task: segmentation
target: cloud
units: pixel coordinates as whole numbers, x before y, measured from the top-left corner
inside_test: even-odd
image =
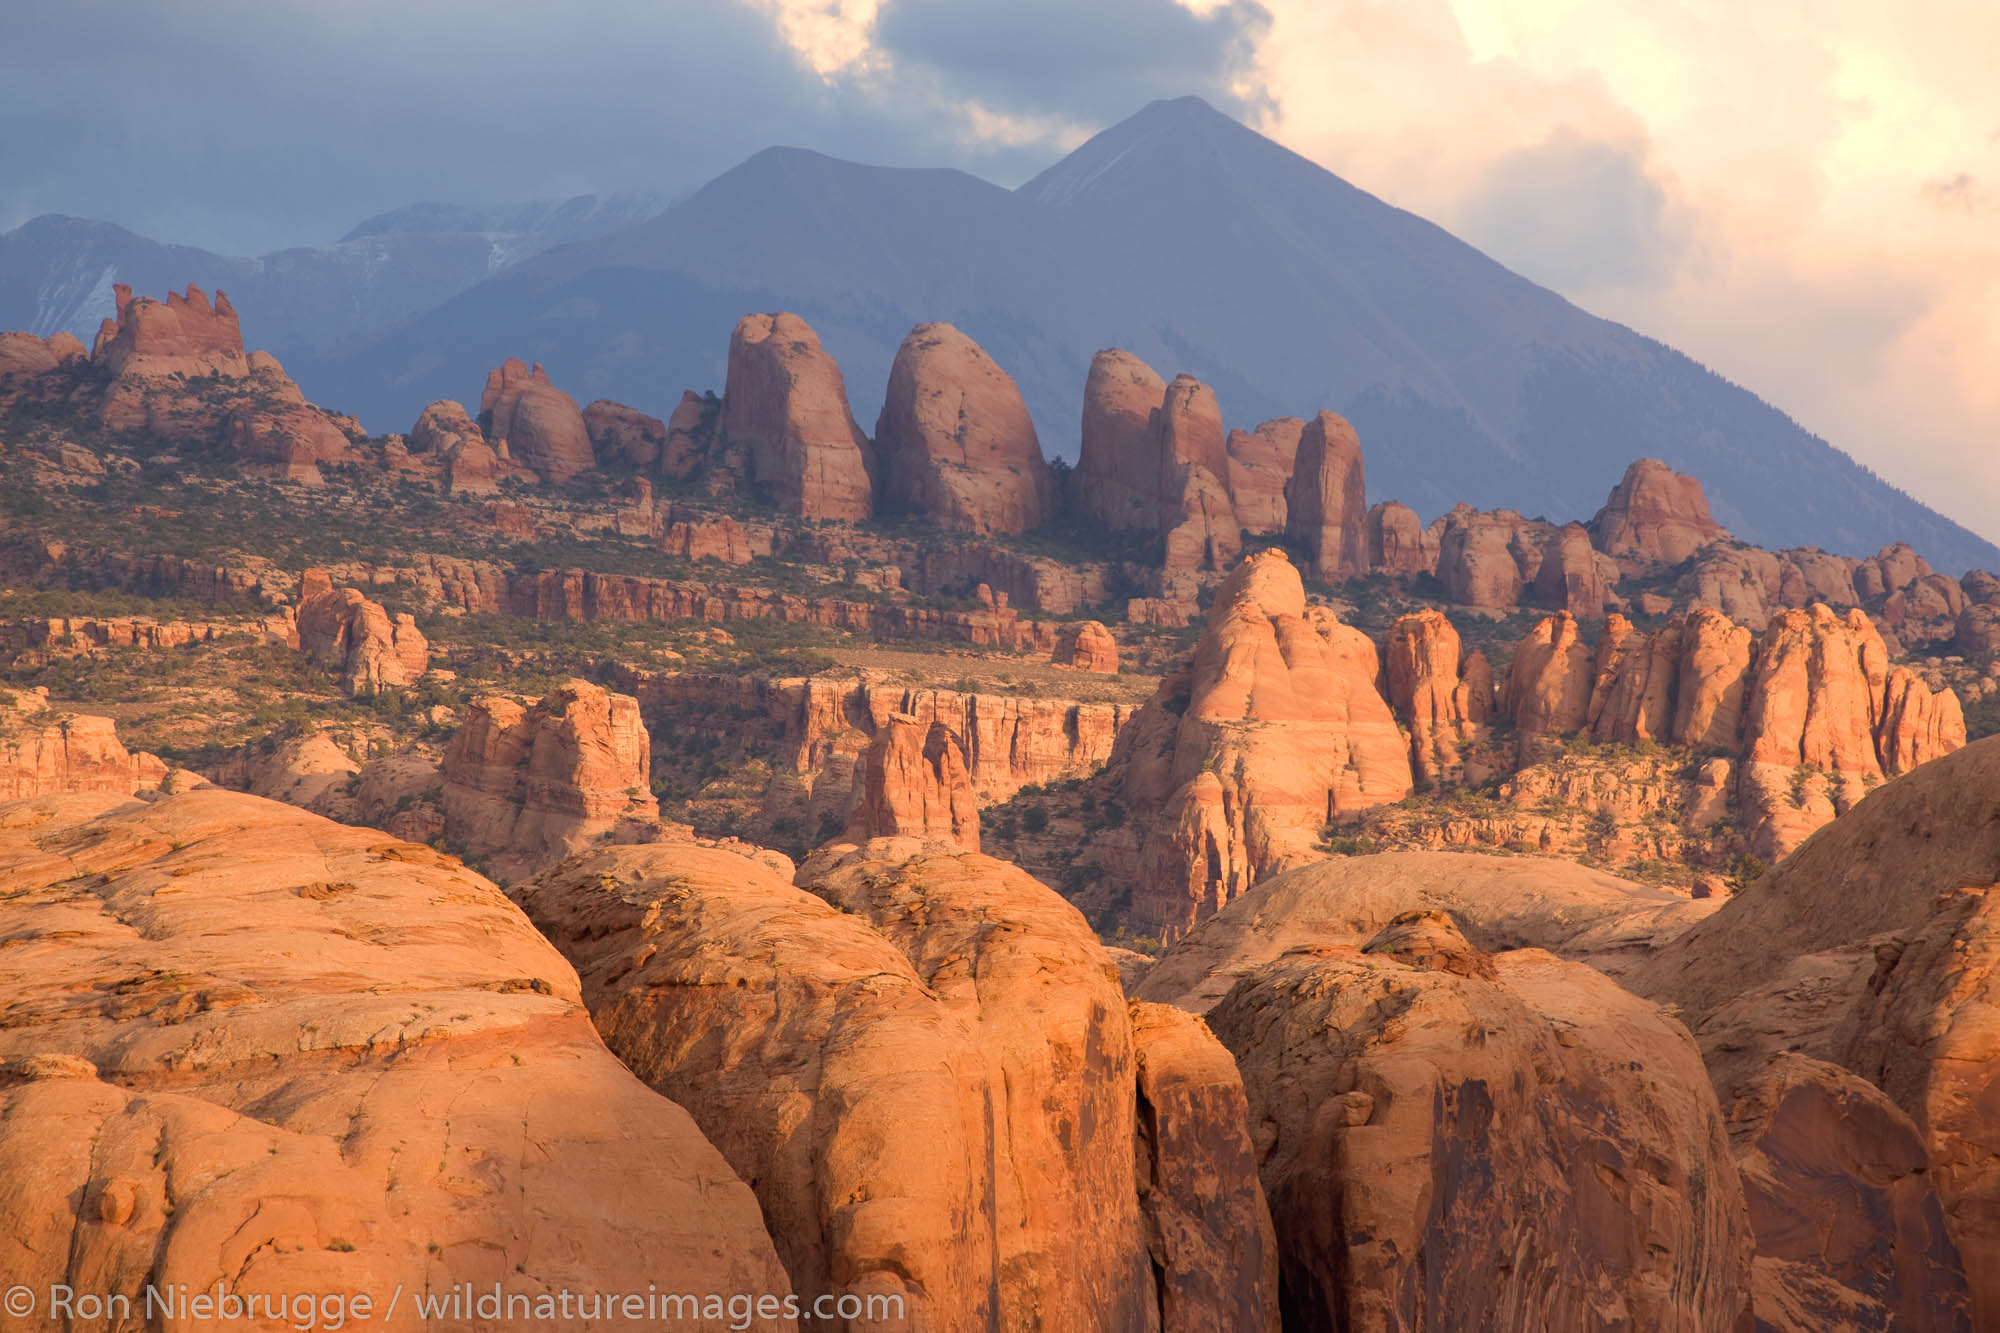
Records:
[[[1977,215],[1987,206],[1990,196],[1970,173],[1962,171],[1953,175],[1925,182],[1920,191],[1920,197],[1933,207],[1962,213],[1969,216]]]

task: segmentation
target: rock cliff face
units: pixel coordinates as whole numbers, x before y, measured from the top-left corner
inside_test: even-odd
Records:
[[[0,800],[79,792],[127,795],[157,787],[168,773],[164,764],[152,754],[131,754],[119,740],[113,719],[50,708],[46,688],[25,691],[0,688]]]
[[[1152,530],[1157,522],[1157,462],[1147,443],[1152,415],[1164,398],[1166,382],[1141,359],[1120,349],[1106,349],[1093,356],[1085,387],[1079,460],[1072,481],[1075,503],[1086,513],[1116,530]]]
[[[468,707],[465,721],[449,743],[441,769],[446,842],[488,861],[502,878],[518,878],[623,826],[657,821],[659,807],[650,789],[649,739],[635,699],[581,680],[570,680],[529,708],[499,696],[475,699]]]
[[[1368,510],[1365,520],[1369,567],[1391,575],[1409,575],[1435,572],[1439,566],[1441,532],[1425,528],[1414,510],[1397,501],[1384,501]]]
[[[1226,569],[1242,551],[1241,530],[1230,501],[1227,485],[1228,460],[1220,411],[1211,388],[1190,376],[1180,375],[1167,385],[1161,403],[1151,415],[1146,446],[1157,479],[1158,513],[1155,529],[1167,534],[1163,567],[1169,571]]]
[[[573,398],[555,387],[539,362],[531,367],[514,358],[490,373],[481,398],[479,422],[485,438],[499,455],[513,459],[548,483],[559,484],[595,466],[595,457],[584,419]]]
[[[1729,533],[1713,520],[1701,485],[1694,477],[1677,473],[1657,459],[1643,459],[1633,462],[1589,524],[1597,548],[1638,572],[1678,564],[1708,544],[1728,538]]]
[[[1159,694],[1120,737],[1108,776],[1144,829],[1131,911],[1141,927],[1171,939],[1295,857],[1310,856],[1325,823],[1344,813],[1403,798],[1412,786],[1408,746],[1377,686],[1380,665],[1374,645],[1360,631],[1340,624],[1322,608],[1308,608],[1298,573],[1279,552],[1265,551],[1244,560],[1220,588],[1190,669],[1164,683]]]
[[[1012,379],[971,339],[947,323],[919,324],[903,341],[893,364],[875,439],[885,509],[917,515],[947,529],[985,533],[1018,533],[1040,526],[1054,512],[1054,487],[1030,416]]]
[[[752,1194],[682,1109],[645,1087],[608,1052],[584,1014],[575,973],[492,884],[430,849],[209,787],[147,804],[112,795],[48,797],[9,805],[0,821],[0,935],[38,942],[0,955],[8,1006],[0,1021],[0,1252],[13,1282],[124,1296],[143,1310],[145,1285],[207,1293],[220,1277],[236,1292],[371,1293],[380,1320],[391,1288],[442,1295],[461,1282],[525,1293],[617,1291],[658,1263],[695,1291],[790,1291]]]
[[[2000,1133],[1993,1059],[1996,961],[2000,959],[1994,878],[2000,869],[2000,740],[1988,738],[1941,758],[1873,792],[1704,923],[1665,947],[1629,979],[1638,993],[1677,1005],[1702,1046],[1722,1100],[1778,1144],[1793,1142],[1806,1152],[1775,1165],[1803,1175],[1815,1161],[1830,1164],[1812,1188],[1902,1201],[1896,1209],[1842,1214],[1793,1199],[1789,1212],[1766,1210],[1759,1233],[1773,1232],[1772,1251],[1819,1275],[1823,1294],[1860,1305],[1894,1308],[1938,1292],[1939,1327],[1952,1327],[1956,1258],[1942,1245],[1922,1246],[1933,1193],[1970,1285],[1972,1327],[1989,1327],[2000,1315],[2000,1178],[1992,1147]],[[1836,1076],[1807,1068],[1775,1087],[1766,1085],[1785,1053],[1858,1075],[1893,1102],[1897,1117]],[[1835,1230],[1842,1243],[1821,1249],[1791,1225]],[[1786,1083],[1807,1085],[1788,1114]],[[1901,1116],[1920,1136],[1921,1155],[1912,1152]]]
[[[873,448],[853,420],[840,371],[809,325],[794,314],[747,315],[738,323],[731,340],[719,428],[723,454],[739,453],[756,491],[784,511],[814,518],[859,520],[873,516],[876,467]]]
[[[979,850],[980,836],[978,811],[960,738],[941,722],[920,723],[914,715],[897,713],[879,729],[856,765],[853,801],[847,829],[848,839],[862,843],[874,837],[903,836],[942,842],[973,853]]]
[[[1293,473],[1305,422],[1295,417],[1281,417],[1260,423],[1253,431],[1231,430],[1225,443],[1228,469],[1228,487],[1235,513],[1245,534],[1277,536],[1286,532],[1287,514],[1285,488]]]
[[[682,1100],[755,1189],[797,1289],[903,1294],[915,1328],[1274,1328],[1268,1225],[1250,1165],[1239,1083],[1206,1035],[1130,1016],[1109,961],[1076,911],[1012,866],[973,854],[943,855],[899,838],[825,854],[801,870],[802,892],[761,866],[715,850],[661,846],[614,849],[561,867],[519,891],[531,915],[577,963],[593,1015],[611,1043],[650,1084]]]
[[[1463,776],[1463,748],[1479,736],[1493,705],[1493,680],[1490,667],[1476,650],[1461,664],[1459,636],[1448,619],[1435,609],[1401,617],[1392,625],[1384,657],[1388,701],[1409,732],[1413,778],[1419,786],[1431,786]]]
[[[1322,411],[1302,429],[1293,473],[1285,488],[1286,534],[1306,547],[1313,576],[1323,581],[1336,581],[1368,572],[1369,567],[1363,461],[1360,443],[1352,425],[1334,413]]]
[[[353,588],[335,588],[324,570],[306,570],[301,579],[295,625],[300,650],[338,666],[344,687],[350,695],[406,686],[418,680],[429,667],[429,645],[410,614],[404,613],[391,618],[383,606]]]

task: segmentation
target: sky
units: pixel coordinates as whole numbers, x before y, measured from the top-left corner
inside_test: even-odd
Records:
[[[1662,339],[1754,390],[1889,479],[1987,536],[2000,536],[2000,5],[1978,0],[1277,0],[572,0],[200,0],[71,0],[8,19],[0,77],[0,230],[47,211],[107,219],[154,237],[236,254],[331,241],[365,216],[418,200],[491,203],[620,188],[687,190],[773,142],[889,165],[950,164],[1011,186],[1153,98],[1195,93],[1374,194],[1426,216],[1588,309]]]

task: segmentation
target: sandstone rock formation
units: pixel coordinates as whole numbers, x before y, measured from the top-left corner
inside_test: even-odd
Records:
[[[677,1290],[790,1292],[752,1194],[682,1109],[644,1087],[606,1049],[586,1018],[574,972],[493,885],[437,852],[251,797],[207,787],[146,805],[115,795],[46,797],[10,805],[0,823],[0,935],[35,944],[0,954],[0,1218],[0,1258],[13,1282],[125,1297],[141,1311],[146,1284],[165,1290],[371,1295],[374,1324],[416,1329],[415,1296],[473,1282],[526,1296],[626,1291],[635,1273],[673,1272]],[[383,1323],[391,1290],[402,1285],[399,1313]],[[292,1313],[244,1325],[290,1326]]]
[[[1157,529],[1167,534],[1163,567],[1169,570],[1223,570],[1233,563],[1242,548],[1240,525],[1227,495],[1228,460],[1219,406],[1210,387],[1188,375],[1180,375],[1166,386],[1161,404],[1151,415],[1146,445],[1157,477],[1158,511]]]
[[[1536,602],[1558,608],[1579,619],[1602,619],[1618,572],[1616,566],[1593,549],[1588,533],[1581,525],[1572,523],[1551,533],[1544,542],[1541,559],[1531,587]]]
[[[1694,477],[1675,472],[1660,460],[1647,458],[1633,462],[1589,525],[1596,547],[1637,572],[1679,564],[1708,544],[1728,538],[1728,532],[1712,519],[1702,486]]]
[[[164,302],[134,297],[128,285],[114,285],[115,317],[102,330],[92,358],[114,377],[130,376],[163,379],[176,374],[196,379],[213,373],[226,378],[239,378],[249,373],[238,317],[226,294],[218,292],[213,306],[202,290],[190,285],[184,294],[170,292]]]
[[[1792,1210],[1811,1209],[1810,1225],[1839,1232],[1843,1243],[1815,1252],[1810,1239],[1787,1236],[1777,1252],[1824,1271],[1827,1291],[1851,1288],[1869,1301],[1892,1307],[1941,1286],[1940,1319],[1949,1317],[1950,1255],[1906,1249],[1902,1237],[1923,1234],[1925,1192],[1934,1191],[1971,1288],[1972,1327],[1985,1327],[2000,1317],[2000,1170],[1996,1163],[1994,975],[2000,951],[1993,882],[2000,867],[2000,740],[1986,738],[1876,789],[1704,923],[1669,944],[1629,978],[1638,993],[1676,1005],[1700,1042],[1725,1106],[1772,1098],[1758,1086],[1782,1052],[1834,1065],[1874,1084],[1917,1129],[1926,1161],[1915,1162],[1891,1123],[1863,1099],[1786,1133],[1836,1169],[1818,1187],[1842,1190],[1841,1174],[1862,1173],[1860,1184],[1904,1201],[1893,1211],[1845,1218],[1794,1200]],[[1814,1099],[1843,1096],[1837,1082],[1813,1076],[1828,1087]]]
[[[1493,690],[1491,669],[1477,651],[1461,665],[1459,636],[1447,618],[1433,608],[1399,618],[1392,626],[1384,655],[1388,702],[1409,733],[1413,776],[1419,786],[1434,786],[1463,773],[1463,747],[1477,737],[1491,710]]]
[[[1054,659],[1055,663],[1095,673],[1116,673],[1119,669],[1119,653],[1117,643],[1107,627],[1099,621],[1089,620],[1066,625],[1058,633]]]
[[[1119,737],[1108,775],[1146,830],[1134,879],[1133,916],[1144,929],[1171,939],[1295,857],[1310,856],[1324,824],[1338,815],[1402,798],[1412,787],[1408,746],[1377,686],[1380,665],[1372,641],[1322,608],[1308,608],[1299,575],[1280,552],[1266,550],[1245,560],[1222,585],[1190,668],[1163,683],[1157,696]]]
[[[1234,511],[1245,534],[1282,535],[1287,527],[1286,486],[1292,476],[1305,423],[1296,417],[1280,417],[1260,423],[1253,431],[1230,430],[1225,443],[1228,469],[1227,481]]]
[[[1504,691],[1503,708],[1524,738],[1546,733],[1566,734],[1581,730],[1588,718],[1596,672],[1593,652],[1583,640],[1580,625],[1575,617],[1566,612],[1542,620],[1515,649]]]
[[[1425,528],[1414,510],[1398,501],[1384,501],[1369,509],[1364,520],[1369,568],[1393,575],[1409,575],[1435,572],[1439,564],[1441,534]]]
[[[0,332],[0,380],[15,376],[32,377],[43,375],[68,363],[84,359],[88,354],[78,339],[66,332],[60,332],[45,339],[30,332]]]
[[[429,645],[409,613],[400,613],[392,619],[384,607],[353,588],[335,588],[324,570],[309,569],[301,576],[295,624],[301,651],[338,666],[344,687],[351,696],[410,685],[423,676],[429,665]]]
[[[893,364],[875,438],[884,507],[913,514],[953,531],[1017,533],[1041,526],[1054,512],[1054,486],[1031,419],[1014,381],[974,341],[948,323],[920,324],[902,341]]]
[[[468,707],[465,721],[451,739],[442,766],[446,843],[487,861],[500,878],[515,879],[626,825],[656,821],[659,808],[650,788],[649,739],[634,699],[573,678],[530,707],[496,696],[474,699]]]
[[[21,690],[0,687],[0,801],[62,793],[90,792],[128,795],[157,787],[167,775],[165,764],[152,754],[129,752],[118,738],[114,719],[50,707],[47,689]]]
[[[407,436],[407,446],[412,454],[432,456],[438,460],[450,491],[455,494],[488,494],[497,490],[500,477],[518,471],[510,461],[503,461],[462,405],[452,400],[438,400],[427,406]]]
[[[1441,532],[1436,574],[1450,600],[1458,604],[1495,610],[1511,610],[1519,604],[1526,579],[1515,551],[1516,539],[1526,525],[1519,515],[1510,511],[1482,513],[1461,505],[1447,515]]]
[[[530,367],[512,358],[490,373],[481,398],[479,424],[486,440],[500,456],[514,459],[547,482],[558,485],[595,466],[595,457],[585,421],[573,398],[556,388],[539,362]]]
[[[1072,480],[1075,501],[1084,512],[1115,530],[1152,530],[1157,523],[1157,461],[1148,443],[1152,415],[1165,398],[1166,382],[1140,358],[1120,349],[1105,349],[1094,355],[1085,386],[1079,459]]]
[[[617,402],[599,399],[584,407],[582,416],[595,458],[602,460],[617,459],[648,473],[658,470],[667,448],[668,426],[657,418]]]
[[[1354,428],[1342,417],[1323,410],[1302,429],[1294,469],[1285,489],[1287,535],[1306,546],[1313,576],[1323,581],[1335,581],[1368,572],[1367,514],[1361,446]]]
[[[854,1291],[904,1295],[914,1328],[1274,1328],[1268,1223],[1250,1166],[1240,1089],[1223,1053],[1177,1020],[1152,1025],[1128,1013],[1108,960],[1077,913],[1015,868],[979,855],[924,853],[914,841],[893,838],[819,857],[800,872],[811,894],[728,852],[666,844],[606,850],[547,873],[518,890],[532,917],[576,961],[596,1023],[644,1079],[685,1103],[742,1176],[754,1181],[768,1226],[800,1292]]]
[[[823,349],[814,330],[798,316],[783,312],[744,316],[732,334],[719,428],[724,449],[743,452],[748,478],[760,495],[784,511],[813,518],[859,520],[873,515],[876,468],[873,448],[853,420],[839,367]]]
[[[875,837],[904,836],[944,842],[971,852],[980,850],[979,815],[960,738],[941,722],[920,723],[912,714],[893,714],[877,732],[857,765],[847,836],[858,843]]]

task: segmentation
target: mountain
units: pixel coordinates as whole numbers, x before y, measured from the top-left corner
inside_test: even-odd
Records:
[[[796,149],[765,149],[659,215],[521,260],[379,335],[286,355],[287,366],[314,400],[357,414],[374,430],[404,430],[431,399],[475,397],[489,369],[510,355],[543,361],[557,383],[580,398],[611,397],[665,416],[684,388],[720,388],[731,327],[745,312],[788,308],[810,321],[843,367],[857,419],[872,428],[897,344],[916,322],[948,320],[979,341],[1018,382],[1049,453],[1075,457],[1084,373],[1099,347],[1125,346],[1168,376],[1184,370],[1211,383],[1232,426],[1330,407],[1355,421],[1367,449],[1370,499],[1401,498],[1429,516],[1462,499],[1562,519],[1588,517],[1634,458],[1652,455],[1703,480],[1716,517],[1747,541],[1866,554],[1905,539],[1945,570],[2000,566],[2000,549],[1899,492],[1761,400],[1663,344],[1574,307],[1419,217],[1387,204],[1190,97],[1151,104],[1012,192],[954,170],[867,167]],[[382,227],[408,237],[469,224],[449,211],[419,211]]]
[[[588,240],[658,213],[673,201],[660,193],[631,193],[535,201],[487,210],[424,202],[365,220],[331,246],[291,248],[252,258],[224,256],[192,247],[162,244],[108,223],[55,215],[39,216],[0,236],[0,327],[28,329],[43,336],[65,329],[90,342],[101,320],[113,314],[112,285],[125,282],[138,292],[157,294],[192,283],[207,290],[226,289],[239,309],[248,343],[284,354],[379,334],[527,257],[555,246]]]

